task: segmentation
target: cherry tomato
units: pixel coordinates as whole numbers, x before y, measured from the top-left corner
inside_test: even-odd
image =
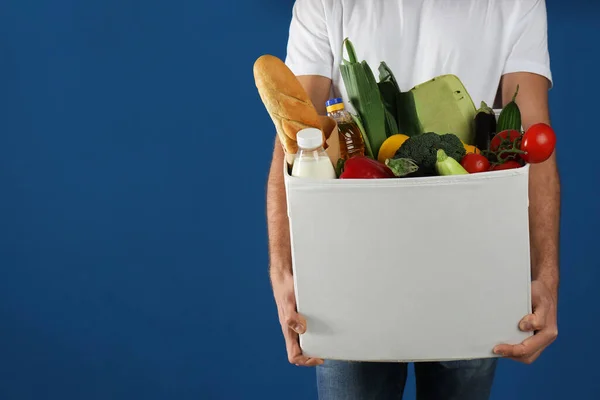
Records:
[[[492,165],[489,169],[489,171],[494,171],[512,169],[521,167],[521,165],[518,161],[512,160],[507,161],[501,164]]]
[[[521,158],[528,163],[540,163],[547,160],[551,156],[555,149],[556,141],[556,136],[553,130],[549,125],[542,123],[538,123],[530,127],[523,136],[520,148],[526,154],[521,154]]]
[[[505,130],[496,134],[492,139],[490,143],[490,151],[495,152],[499,149],[502,143],[503,139],[508,140],[512,143],[521,136],[520,132],[516,130]]]
[[[488,159],[484,156],[480,154],[468,153],[463,157],[461,161],[461,165],[470,173],[474,173],[483,172],[488,170],[490,166]]]

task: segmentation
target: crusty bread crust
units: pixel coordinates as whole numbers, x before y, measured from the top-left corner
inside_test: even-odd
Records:
[[[313,127],[322,130],[320,117],[306,92],[292,71],[277,57],[270,55],[264,55],[256,60],[253,68],[256,87],[264,104],[272,119],[277,131],[278,136],[286,153],[295,154],[298,150],[296,139],[297,132],[305,128]]]

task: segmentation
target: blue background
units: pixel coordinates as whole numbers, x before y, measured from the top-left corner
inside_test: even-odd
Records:
[[[264,191],[273,143],[274,129],[254,86],[251,64],[264,52],[284,57],[292,1],[252,0],[229,2],[126,0],[80,1],[3,0],[0,7],[0,399],[307,399],[316,398],[314,370],[288,366],[268,279]],[[600,352],[597,340],[599,301],[597,283],[600,276],[596,242],[600,218],[598,211],[597,122],[599,9],[592,1],[566,2],[548,0],[550,47],[555,84],[550,100],[553,123],[559,135],[558,149],[563,191],[562,276],[558,341],[532,366],[501,361],[493,399],[594,399],[600,389],[596,362]],[[414,390],[409,383],[406,398],[414,398]]]

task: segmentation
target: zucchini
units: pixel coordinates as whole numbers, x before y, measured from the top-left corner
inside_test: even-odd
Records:
[[[515,93],[512,99],[502,110],[499,116],[497,126],[497,132],[501,132],[507,130],[516,130],[521,132],[522,128],[521,114],[518,106],[515,101],[517,95],[519,90],[519,86],[518,84]]]
[[[466,170],[458,161],[451,157],[449,157],[443,149],[437,149],[437,160],[435,166],[436,171],[439,175],[443,176],[454,175],[460,175],[469,174]]]

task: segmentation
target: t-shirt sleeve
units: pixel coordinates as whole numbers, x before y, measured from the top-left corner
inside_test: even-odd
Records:
[[[292,19],[290,24],[286,58],[285,63],[295,75],[319,75],[332,79],[333,55],[329,39],[323,3],[322,0],[297,0],[293,6]]]
[[[553,84],[548,47],[547,16],[546,5],[545,0],[535,0],[533,5],[516,23],[514,34],[513,46],[509,53],[503,73],[505,74],[515,72],[528,72],[538,74],[547,78],[550,82],[550,87]]]

